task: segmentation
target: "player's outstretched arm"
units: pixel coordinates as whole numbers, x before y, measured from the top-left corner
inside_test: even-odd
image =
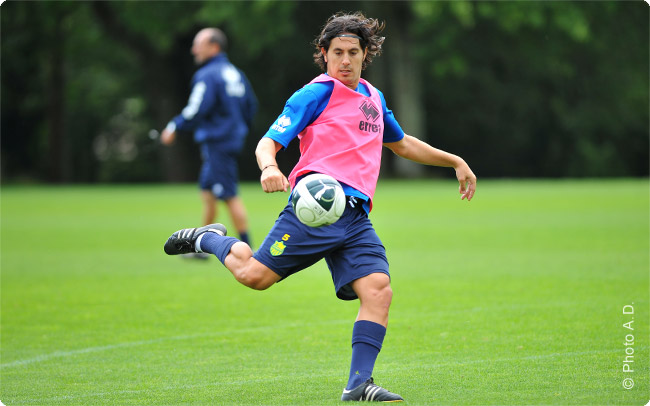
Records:
[[[260,180],[263,190],[267,193],[282,191],[286,192],[289,187],[289,183],[287,179],[280,170],[275,159],[277,153],[283,146],[272,139],[267,137],[263,137],[258,144],[255,152],[259,168],[261,172]]]
[[[396,155],[419,163],[433,166],[448,167],[453,167],[460,185],[459,190],[461,195],[461,199],[471,200],[475,192],[476,186],[476,177],[467,164],[461,157],[435,148],[424,142],[412,136],[405,134],[404,138],[397,142],[383,144],[388,148],[392,150]]]

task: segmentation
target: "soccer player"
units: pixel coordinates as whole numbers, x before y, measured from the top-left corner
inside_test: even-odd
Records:
[[[218,201],[222,200],[226,203],[234,226],[243,242],[249,243],[247,215],[242,201],[238,194],[238,157],[250,128],[257,109],[257,100],[250,84],[244,74],[229,62],[226,53],[227,39],[224,33],[216,28],[206,28],[199,31],[195,36],[191,50],[196,64],[200,66],[192,80],[192,91],[187,105],[180,114],[171,120],[161,134],[161,142],[166,145],[172,144],[176,137],[176,130],[194,132],[194,141],[199,143],[203,162],[199,177],[200,194],[203,205],[203,225],[214,223],[217,214]]]
[[[165,253],[172,254],[191,252],[208,252],[216,255],[240,283],[257,290],[267,289],[275,283],[325,258],[333,279],[337,297],[343,300],[360,300],[360,309],[352,330],[352,357],[348,381],[342,395],[343,401],[402,401],[402,397],[375,384],[371,375],[385,336],[392,295],[388,265],[384,247],[368,218],[379,173],[382,144],[402,157],[424,164],[454,168],[460,185],[461,199],[471,200],[475,191],[476,177],[463,159],[435,148],[403,132],[386,104],[382,93],[360,77],[362,71],[380,51],[384,38],[379,36],[384,24],[359,12],[351,14],[336,14],[329,18],[315,44],[315,62],[325,71],[289,98],[282,113],[258,144],[256,151],[257,162],[261,171],[261,185],[266,193],[285,191],[305,175],[314,172],[330,175],[342,184],[348,200],[342,217],[332,225],[312,228],[300,223],[289,204],[285,207],[259,249],[254,254],[248,245],[226,235],[225,227],[219,224],[176,231],[165,243]],[[287,179],[277,166],[276,153],[296,137],[300,139],[301,157]]]

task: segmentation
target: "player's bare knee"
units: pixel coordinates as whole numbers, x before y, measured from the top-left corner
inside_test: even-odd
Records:
[[[387,285],[375,288],[368,289],[361,297],[361,302],[374,307],[380,307],[389,308],[392,300],[393,291],[388,283]]]
[[[391,285],[386,285],[386,286],[380,289],[377,294],[378,300],[382,305],[388,308],[390,305],[392,301],[393,292],[391,287],[389,286]]]
[[[248,284],[247,286],[255,290],[266,290],[271,286],[273,282],[268,280],[258,273],[253,273],[248,276]]]
[[[275,281],[269,279],[264,273],[250,268],[252,267],[246,267],[238,272],[236,278],[239,282],[248,287],[255,290],[265,290],[269,288]]]
[[[253,274],[245,270],[239,272],[235,275],[237,280],[242,284],[250,288],[255,289],[256,289],[256,285],[259,283],[259,279],[255,278]]]

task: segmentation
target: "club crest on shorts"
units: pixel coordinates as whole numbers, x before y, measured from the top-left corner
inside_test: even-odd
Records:
[[[286,246],[283,242],[279,241],[276,240],[274,244],[270,247],[270,252],[272,256],[277,256],[281,255],[284,251],[286,247]]]

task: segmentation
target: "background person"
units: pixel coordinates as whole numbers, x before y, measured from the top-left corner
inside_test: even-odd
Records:
[[[360,309],[352,330],[352,356],[349,377],[341,399],[347,401],[403,401],[402,397],[375,384],[371,374],[385,337],[392,292],[385,249],[368,218],[378,178],[383,145],[402,157],[424,164],[454,168],[460,185],[461,199],[471,200],[475,191],[476,177],[463,159],[435,148],[403,132],[386,104],[382,93],[360,77],[362,71],[380,51],[384,38],[379,35],[384,25],[358,12],[353,14],[337,14],[329,18],[316,42],[315,62],[326,72],[295,93],[287,102],[282,113],[257,145],[256,155],[263,189],[266,193],[285,191],[302,177],[315,172],[330,175],[341,183],[348,199],[344,213],[335,224],[312,229],[298,221],[289,202],[285,207],[259,249],[253,254],[250,246],[232,237],[226,237],[226,228],[220,224],[180,230],[174,233],[165,244],[165,252],[171,255],[192,252],[209,252],[217,256],[239,282],[254,289],[263,290],[325,258],[333,280],[337,297],[343,300],[360,300]],[[277,166],[276,153],[296,137],[300,139],[301,157],[287,179]]]
[[[161,134],[161,142],[167,146],[174,142],[177,130],[194,132],[194,142],[199,143],[203,162],[199,177],[200,194],[203,205],[203,224],[212,224],[217,216],[218,201],[223,200],[227,205],[232,222],[242,241],[249,243],[247,215],[242,200],[238,194],[238,158],[246,137],[251,127],[258,104],[253,90],[244,73],[230,63],[225,52],[227,44],[227,39],[224,33],[216,28],[204,28],[196,34],[191,50],[196,64],[201,66],[192,78],[192,91],[187,105],[180,114],[172,119]]]

